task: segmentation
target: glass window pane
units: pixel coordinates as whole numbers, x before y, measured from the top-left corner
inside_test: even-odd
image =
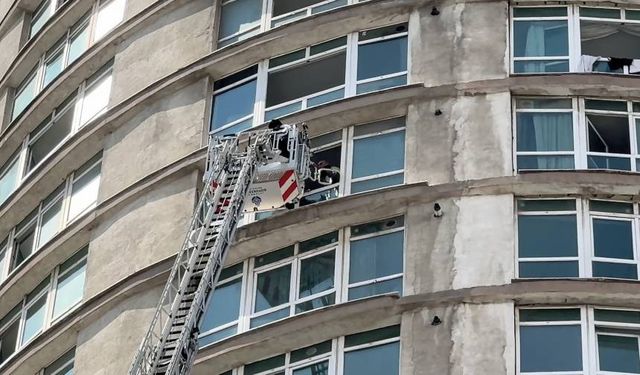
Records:
[[[236,33],[245,31],[253,28],[259,26],[262,12],[262,0],[236,0],[223,6],[220,21],[219,39],[227,37]]]
[[[407,70],[407,37],[398,38],[361,45],[358,48],[358,64],[357,79],[362,80],[394,73],[402,72]]]
[[[596,256],[601,257],[634,260],[632,225],[632,221],[611,220],[595,218],[593,221],[594,252]]]
[[[23,234],[20,235],[15,241],[15,249],[14,261],[12,269],[17,267],[19,265],[33,252],[35,236],[35,223],[32,228]]]
[[[50,58],[45,64],[44,76],[43,81],[43,86],[47,86],[53,79],[59,75],[63,68],[63,50],[57,53],[54,57]]]
[[[272,72],[268,74],[266,105],[267,108],[339,86],[344,85],[345,81],[345,71],[346,53],[343,49],[343,51],[315,60],[297,65],[283,70]]]
[[[15,189],[17,185],[19,178],[19,164],[17,158],[11,162],[9,164],[6,168],[3,175],[0,178],[0,204],[4,202]]]
[[[250,324],[250,328],[255,328],[275,321],[281,319],[288,317],[290,313],[289,307],[285,307],[285,308],[251,319]]]
[[[266,359],[246,365],[244,368],[244,375],[251,375],[277,368],[285,365],[285,355],[280,355]]]
[[[514,17],[556,17],[567,16],[567,7],[537,7],[527,8],[513,7],[513,13]]]
[[[591,200],[589,203],[589,207],[591,211],[608,212],[614,213],[633,214],[633,204],[629,203],[621,202],[608,201]]]
[[[343,46],[346,46],[347,42],[347,37],[346,36],[338,38],[332,40],[315,45],[310,47],[310,54],[311,56]]]
[[[349,284],[401,273],[403,272],[403,249],[404,231],[400,231],[366,239],[351,241],[349,260]]]
[[[640,324],[640,311],[629,311],[617,310],[599,309],[595,309],[594,313],[596,322],[597,321],[618,322]]]
[[[569,72],[569,63],[568,59],[563,59],[559,60],[547,60],[525,61],[514,61],[514,73],[554,73]]]
[[[296,314],[312,310],[332,305],[335,303],[335,293],[332,293],[313,299],[300,303],[296,305]]]
[[[88,23],[72,37],[68,49],[68,58],[67,65],[69,65],[73,62],[79,57],[88,49],[89,43],[89,23]]]
[[[358,35],[358,39],[360,42],[377,38],[388,36],[405,32],[407,32],[408,28],[407,22],[402,24],[393,25],[380,28],[361,31]]]
[[[623,101],[590,99],[585,99],[585,108],[588,109],[595,110],[612,111],[627,112],[627,102]]]
[[[573,151],[573,122],[572,113],[538,113],[522,112],[517,114],[517,151]]]
[[[273,0],[273,15],[274,17],[300,9],[304,8],[309,6],[320,2],[325,0]]]
[[[42,246],[46,243],[56,234],[57,234],[61,227],[62,211],[62,199],[54,204],[43,213],[41,225],[40,230],[40,234],[38,242],[38,248]]]
[[[592,273],[594,277],[607,277],[625,279],[638,279],[637,268],[636,264],[612,263],[604,262],[600,262],[594,261]]]
[[[572,99],[560,99],[556,98],[548,99],[539,99],[521,98],[517,98],[516,101],[516,108],[519,109],[572,109]]]
[[[536,257],[547,257],[578,256],[577,233],[577,221],[575,215],[542,215],[528,216],[518,215],[518,241],[519,257],[523,258]]]
[[[300,267],[300,275],[299,298],[307,297],[318,293],[332,289],[334,286],[335,251],[331,251],[312,257],[301,260]]]
[[[73,375],[73,369],[75,352],[75,348],[68,352],[58,359],[44,370],[44,375]]]
[[[400,325],[395,325],[372,330],[350,335],[345,337],[345,347],[349,347],[358,346],[363,344],[370,343],[387,339],[400,336]]]
[[[524,212],[529,211],[576,211],[576,202],[574,199],[570,200],[558,199],[552,200],[518,200],[517,205],[518,211]]]
[[[94,34],[94,42],[100,39],[119,24],[122,20],[124,16],[125,4],[125,0],[112,0],[101,5],[101,7],[97,14]]]
[[[619,336],[598,334],[598,347],[599,369],[603,371],[626,373],[640,374],[640,352],[638,342],[638,337]]]
[[[399,216],[383,220],[368,223],[357,225],[351,227],[351,236],[362,236],[386,230],[403,227],[404,223],[404,216]]]
[[[107,108],[109,101],[110,92],[112,80],[112,74],[108,74],[103,77],[85,92],[82,102],[82,107],[80,119],[80,125],[83,125],[94,118]]]
[[[205,332],[222,325],[237,320],[239,316],[240,301],[242,285],[242,277],[231,282],[226,283],[217,287],[212,295],[212,299],[204,316],[201,325],[200,331]]]
[[[536,57],[559,56],[568,56],[568,28],[566,19],[556,21],[514,21],[514,57]]]
[[[581,18],[582,17],[608,18],[613,19],[621,19],[620,9],[601,8],[583,7],[579,8]]]
[[[255,299],[255,306],[254,311],[257,312],[281,305],[285,303],[289,302],[290,283],[291,275],[291,264],[258,274],[257,279],[257,289]]]
[[[256,80],[252,80],[241,85],[231,89],[223,93],[214,96],[212,123],[212,130],[219,128],[229,123],[249,115],[253,114],[256,90]]]
[[[18,341],[19,323],[19,319],[16,319],[13,323],[8,326],[0,335],[0,363],[4,362],[8,357],[16,351]]]
[[[554,169],[575,169],[574,156],[526,156],[518,155],[517,160],[518,170]]]
[[[324,342],[303,348],[292,351],[290,357],[290,362],[294,363],[316,356],[326,353],[330,352],[332,348],[332,342],[333,341],[329,340]]]
[[[32,338],[42,330],[44,322],[46,303],[46,294],[36,301],[31,307],[27,309],[26,315],[26,319],[24,325],[24,329],[21,342],[24,344]]]
[[[205,336],[199,337],[198,343],[200,348],[210,344],[221,340],[236,334],[237,332],[237,324],[227,328],[217,331],[213,333],[207,334]]]
[[[520,326],[520,371],[525,372],[582,371],[582,361],[581,328],[578,324],[574,326]]]
[[[73,219],[85,211],[96,203],[100,181],[100,165],[97,165],[78,179],[73,183],[69,209],[69,220]]]
[[[358,94],[362,94],[374,91],[384,90],[385,89],[399,86],[407,84],[407,75],[405,74],[400,76],[388,78],[360,84],[357,85],[356,92]]]
[[[293,256],[294,252],[294,246],[288,246],[288,247],[274,251],[268,253],[255,258],[255,266],[256,268],[270,264],[289,257]]]
[[[34,73],[27,82],[21,85],[21,91],[17,93],[13,105],[12,120],[22,113],[24,109],[28,106],[35,97],[37,92],[37,85],[36,76]]]
[[[54,124],[49,127],[45,132],[39,135],[37,139],[29,145],[28,160],[28,170],[30,170],[36,166],[42,161],[71,134],[73,123],[73,111],[70,107],[60,118],[56,119]]]
[[[541,278],[564,277],[579,277],[579,265],[577,261],[555,262],[519,262],[519,278]]]
[[[388,343],[388,344],[357,350],[344,353],[344,375],[360,375],[364,374],[371,375],[395,375],[399,374],[399,342]]]
[[[86,273],[86,260],[84,260],[59,278],[55,294],[55,299],[53,311],[53,315],[54,319],[70,309],[75,305],[82,300]]]
[[[404,159],[405,131],[398,131],[390,133],[364,138],[354,140],[353,161],[353,165],[352,178],[356,178],[368,176],[376,174],[404,169]],[[385,152],[380,152],[380,150],[385,150]]]
[[[293,375],[329,375],[329,364],[328,360],[322,362],[313,364],[293,370]]]
[[[521,322],[533,322],[556,321],[581,321],[581,314],[580,309],[572,308],[570,309],[525,309],[519,310],[519,317]]]
[[[631,170],[630,158],[611,157],[601,156],[587,155],[588,167],[590,169],[599,169],[622,170],[627,171]]]
[[[43,1],[41,5],[35,11],[31,21],[30,32],[29,36],[32,37],[41,29],[52,15],[53,11],[49,0]]]
[[[390,293],[397,293],[402,296],[403,288],[403,281],[402,276],[398,278],[384,281],[380,282],[376,282],[362,286],[349,288],[348,296],[348,300],[353,300],[378,295]]]
[[[338,242],[338,233],[339,232],[336,231],[320,236],[304,241],[300,242],[299,247],[299,252],[302,253],[333,244]]]

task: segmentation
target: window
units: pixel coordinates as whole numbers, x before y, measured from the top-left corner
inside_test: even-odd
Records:
[[[74,365],[75,352],[75,348],[74,347],[54,362],[48,366],[44,370],[43,375],[73,375]]]
[[[101,171],[100,153],[74,173],[73,180],[71,187],[71,194],[69,208],[68,220],[71,221],[89,209],[94,207],[97,202]]]
[[[300,201],[301,206],[324,201],[340,196],[340,191],[341,171],[344,170],[342,163],[342,151],[343,131],[340,130],[310,139],[310,146],[312,153],[311,158],[311,162],[315,170],[326,170],[321,174],[325,184],[321,184],[317,181],[309,179],[305,181],[304,194]]]
[[[343,37],[270,59],[268,73],[266,99],[265,121],[268,121],[302,109],[318,105],[344,97],[346,64],[346,48],[347,38]]]
[[[109,103],[109,98],[112,80],[112,76],[111,63],[109,63],[88,80],[87,80],[83,89],[83,94],[82,98],[77,104],[76,109],[80,109],[80,121],[79,125],[82,126],[103,112],[107,107]]]
[[[258,67],[254,66],[228,77],[222,79],[214,83],[214,90],[213,109],[211,123],[211,131],[216,132],[222,132],[225,134],[236,133],[251,127],[253,123],[254,104],[256,95],[257,75]]]
[[[86,273],[87,257],[88,248],[85,247],[65,262],[60,265],[56,276],[56,281],[53,311],[53,320],[59,317],[64,313],[68,311],[82,300],[84,289],[84,285]]]
[[[20,164],[18,155],[14,154],[9,160],[9,161],[0,171],[0,204],[2,204],[13,192],[17,187],[20,180]]]
[[[253,307],[250,319],[250,327],[254,328],[295,314],[334,304],[336,300],[336,274],[337,270],[336,253],[336,247],[338,240],[338,232],[333,232],[265,255],[254,259],[254,275],[252,303]]]
[[[529,200],[519,199],[517,203],[518,255],[519,259],[518,272],[520,278],[575,277],[599,277],[637,280],[639,267],[637,242],[639,227],[640,212],[637,205],[624,202],[593,200],[567,200],[563,199],[543,200]]]
[[[352,161],[350,175],[351,184],[349,189],[352,194],[384,187],[402,184],[404,180],[404,166],[405,140],[404,119],[400,118],[357,126],[350,129],[352,139],[351,156]],[[384,149],[384,153],[379,152]]]
[[[235,334],[238,332],[238,325],[240,314],[240,308],[242,296],[243,274],[244,274],[243,263],[241,263],[222,270],[219,280],[208,304],[208,307],[200,326],[200,330],[199,345],[203,346]]]
[[[4,243],[11,246],[0,246],[0,265],[11,260],[9,265],[0,267],[0,280],[22,264],[32,255],[54,238],[65,227],[72,221],[96,205],[100,175],[100,153],[86,163],[70,176],[55,190],[45,199],[15,228],[10,232]]]
[[[212,296],[201,324],[199,342],[202,347],[236,334],[250,330],[288,317],[359,298],[364,298],[387,293],[402,293],[403,275],[404,220],[402,216],[359,225],[322,235],[273,251],[249,259],[244,262],[224,268],[220,276],[218,285]]]
[[[407,34],[407,23],[368,31],[363,31],[358,34],[358,43],[357,90],[357,94],[381,90],[386,88],[404,85],[407,83]]]
[[[29,38],[32,38],[44,25],[53,14],[55,10],[55,0],[44,0],[38,7],[34,12],[32,16],[30,29],[29,32]]]
[[[44,89],[69,66],[81,56],[94,44],[117,26],[124,19],[125,0],[98,0],[94,7],[83,16],[77,23],[67,30],[64,34],[41,58],[32,71],[16,89],[13,105],[11,121],[15,120],[28,106],[35,98],[37,94]],[[67,0],[47,0],[41,4],[33,17],[38,30],[57,8]],[[83,124],[105,107],[104,99],[97,99],[98,103],[92,105],[93,110],[88,110],[87,115],[83,115],[82,122]],[[106,89],[103,85],[102,88],[96,88],[96,95],[103,96]],[[104,84],[110,86],[110,81]],[[92,92],[89,89],[88,95]]]
[[[94,34],[94,41],[100,40],[102,38],[109,32],[115,28],[124,18],[125,4],[125,0],[103,0],[99,2],[99,8],[97,12],[95,29]]]
[[[73,133],[73,102],[74,96],[66,101],[49,117],[34,130],[29,136],[29,140],[27,148],[27,173],[36,167],[64,142]]]
[[[214,82],[211,125],[211,132],[223,134],[236,133],[270,120],[278,118],[306,109],[351,96],[390,88],[407,84],[408,62],[407,23],[382,28],[364,31],[327,41],[263,61],[256,65]],[[243,1],[237,0],[231,4]]]
[[[359,333],[322,342],[279,355],[244,365],[241,369],[243,375],[327,375],[331,374],[350,375],[395,375],[399,374],[400,345],[399,340],[400,326],[391,326],[370,331]],[[339,366],[340,361],[343,365]]]
[[[384,293],[397,292],[401,294],[403,289],[404,239],[404,221],[402,216],[382,221],[355,226],[350,228],[349,264],[348,283],[348,299],[351,300]]]
[[[523,8],[517,7],[512,9],[513,17],[512,39],[513,43],[513,73],[569,72],[569,43],[568,20],[568,11],[566,7],[535,7]]]
[[[598,169],[639,171],[640,143],[638,139],[640,119],[640,104],[632,102],[583,98],[517,98],[515,102],[516,162],[518,170],[549,169]]]
[[[640,28],[640,10],[635,9],[596,7],[582,7],[578,5],[564,6],[512,7],[512,72],[517,73],[595,72],[606,73],[633,74],[640,72],[640,50],[634,47],[640,42],[638,35]]]
[[[573,108],[572,99],[516,99],[515,108],[517,140],[516,148],[517,152],[517,164],[519,169],[574,169],[575,165]]]
[[[555,374],[560,372],[574,374],[640,374],[640,357],[639,344],[640,312],[611,308],[587,307],[545,308],[522,308],[518,310],[519,332],[518,330],[519,353],[518,373]]]
[[[36,72],[32,72],[21,84],[16,91],[15,99],[14,100],[11,119],[13,120],[18,117],[31,102],[35,97],[37,93],[37,76]]]
[[[52,274],[46,278],[30,293],[13,310],[0,320],[0,364],[4,362],[23,346],[29,343],[65,313],[67,313],[81,301],[84,284],[87,252],[87,248],[85,247],[62,264],[55,268]],[[43,374],[60,375],[72,375],[74,350],[72,349],[45,369]]]
[[[218,48],[223,47],[236,42],[244,40],[258,33],[302,18],[348,4],[349,0],[227,0],[222,2],[218,40]]]

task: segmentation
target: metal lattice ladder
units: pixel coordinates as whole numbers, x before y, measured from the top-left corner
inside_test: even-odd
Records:
[[[151,326],[144,338],[129,372],[130,375],[154,375],[159,374],[176,375],[189,373],[197,352],[198,325],[206,309],[208,300],[215,287],[224,263],[225,256],[233,239],[249,187],[255,174],[260,156],[256,151],[268,143],[268,132],[257,136],[242,150],[236,137],[210,141],[205,183],[187,236],[172,268],[169,280],[166,284],[152,320]]]

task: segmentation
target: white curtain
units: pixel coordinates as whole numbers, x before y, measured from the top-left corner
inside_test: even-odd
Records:
[[[519,149],[523,151],[573,151],[573,136],[572,115],[569,113],[535,113],[530,115],[528,122],[522,117],[523,123],[519,127]],[[537,158],[538,169],[573,169],[573,159],[570,157],[560,156],[542,156]]]

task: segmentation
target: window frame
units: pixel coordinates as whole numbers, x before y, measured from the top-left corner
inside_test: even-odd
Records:
[[[522,262],[549,262],[578,261],[579,273],[578,278],[601,278],[626,281],[640,280],[640,205],[626,201],[579,198],[553,197],[542,198],[538,197],[516,197],[514,206],[515,260],[515,279],[541,279],[568,278],[567,276],[547,277],[520,277],[519,267]],[[521,258],[519,252],[519,241],[518,220],[519,216],[567,215],[576,214],[578,257],[555,257]],[[597,257],[595,254],[593,218],[631,222],[632,226],[632,243],[634,259],[630,260],[614,258]],[[576,200],[576,211],[532,211],[520,212],[517,207],[519,201],[551,201],[554,200]],[[594,262],[598,262],[636,265],[637,279],[613,277],[594,276]],[[609,202],[613,203],[617,202],[631,204],[633,208],[633,214],[606,212],[593,210],[589,207],[593,201]]]
[[[515,320],[516,365],[516,375],[523,375],[529,374],[534,375],[578,374],[585,375],[624,374],[617,372],[610,372],[599,370],[599,358],[597,332],[597,327],[611,328],[625,330],[625,329],[634,330],[631,335],[639,338],[639,346],[640,344],[640,323],[632,323],[609,321],[596,320],[595,315],[595,310],[609,310],[631,312],[640,312],[638,309],[615,307],[596,305],[542,305],[532,306],[525,305],[521,306],[516,306],[514,316]],[[549,326],[576,325],[577,322],[581,328],[582,371],[570,372],[559,372],[555,371],[547,372],[521,372],[521,342],[520,327],[525,326]],[[580,309],[580,320],[570,321],[547,321],[525,322],[520,322],[520,311],[527,310],[561,310],[564,309]]]

